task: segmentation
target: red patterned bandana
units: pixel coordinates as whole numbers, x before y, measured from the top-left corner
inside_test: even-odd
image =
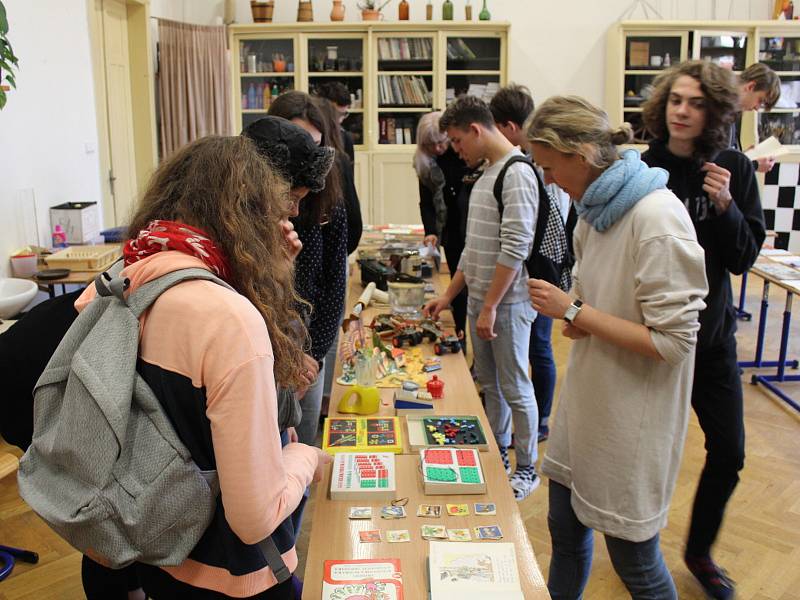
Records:
[[[127,240],[123,250],[125,267],[161,251],[174,250],[197,257],[205,263],[212,272],[227,282],[230,277],[230,268],[224,254],[202,230],[178,222],[155,220],[149,223],[147,228],[141,231],[136,239]]]

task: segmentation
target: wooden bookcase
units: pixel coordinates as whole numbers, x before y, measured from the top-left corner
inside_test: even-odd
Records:
[[[419,223],[417,179],[412,167],[417,121],[426,112],[443,108],[454,96],[472,89],[473,93],[481,93],[485,86],[507,84],[509,23],[464,21],[410,22],[342,22],[232,25],[229,30],[232,65],[232,120],[234,131],[267,114],[271,94],[293,88],[308,92],[324,81],[339,80],[349,88],[355,101],[343,126],[352,133],[356,142],[356,183],[361,201],[363,217],[366,223]]]

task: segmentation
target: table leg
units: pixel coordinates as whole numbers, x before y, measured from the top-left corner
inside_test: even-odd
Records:
[[[783,315],[782,331],[780,344],[779,359],[777,362],[777,373],[774,375],[753,375],[752,380],[753,384],[762,384],[797,411],[800,412],[800,405],[771,382],[800,381],[800,375],[785,375],[785,367],[790,365],[793,369],[798,367],[798,361],[791,361],[787,360],[788,344],[790,331],[792,303],[793,297],[792,292],[787,290],[787,294],[785,308]]]
[[[745,271],[741,277],[741,283],[739,299],[739,304],[737,308],[737,316],[740,320],[747,321],[752,321],[752,314],[745,310],[746,294],[746,290],[748,275],[748,271]]]

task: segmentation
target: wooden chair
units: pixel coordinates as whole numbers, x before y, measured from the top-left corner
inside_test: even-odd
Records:
[[[0,581],[8,577],[13,569],[16,559],[34,564],[38,562],[39,558],[37,553],[30,551],[0,545]],[[16,456],[5,452],[0,454],[0,480],[9,475],[16,472],[19,462]]]

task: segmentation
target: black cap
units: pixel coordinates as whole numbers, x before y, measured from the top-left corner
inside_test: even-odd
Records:
[[[333,148],[317,145],[309,133],[288,120],[274,116],[267,116],[250,124],[241,133],[254,141],[260,154],[268,159],[274,168],[278,170],[290,183],[292,187],[307,187],[313,192],[324,190],[326,177],[332,166],[335,152]]]

